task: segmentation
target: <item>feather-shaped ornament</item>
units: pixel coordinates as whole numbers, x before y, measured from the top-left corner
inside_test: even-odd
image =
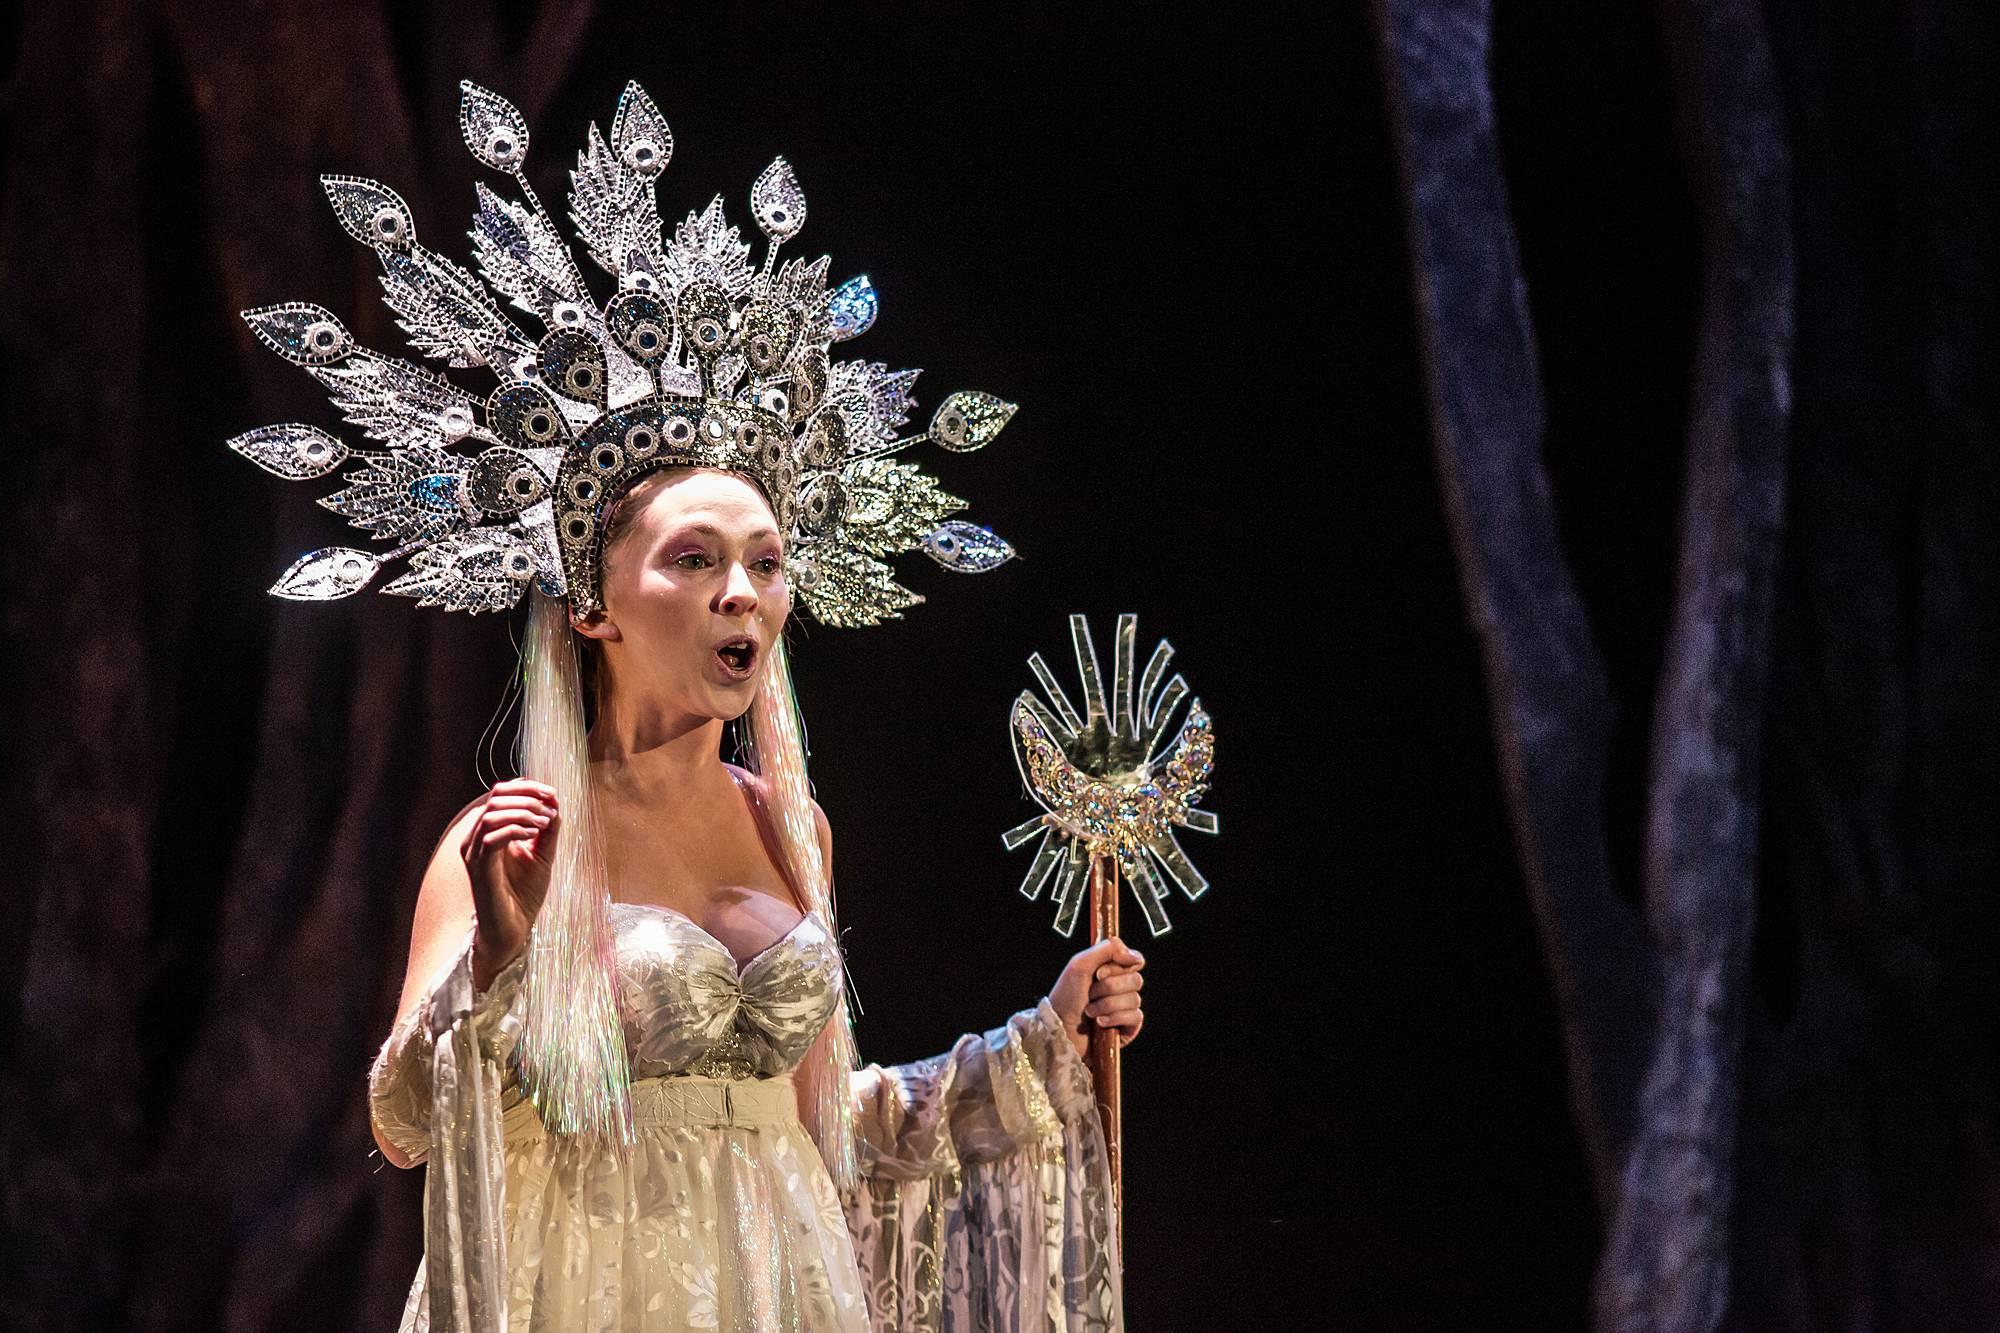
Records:
[[[623,280],[625,240],[632,230],[629,215],[641,210],[654,215],[652,229],[657,236],[658,224],[650,187],[615,155],[594,123],[571,175],[570,205],[572,222],[592,259],[606,272]]]
[[[399,543],[435,541],[451,531],[468,527],[480,514],[468,487],[469,460],[429,446],[417,446],[369,456],[364,466],[346,475],[347,487],[321,499],[319,504],[382,539]]]
[[[275,475],[294,480],[313,479],[330,473],[350,456],[349,447],[331,435],[315,427],[298,422],[263,427],[238,435],[227,442],[229,447]]]
[[[612,146],[620,161],[643,181],[649,182],[660,174],[670,162],[674,147],[674,138],[666,120],[650,97],[636,81],[630,81],[624,89],[612,124]]]
[[[485,527],[454,534],[415,552],[409,570],[385,586],[383,592],[415,598],[419,605],[476,613],[507,610],[516,604],[536,576],[536,552],[515,532],[501,527]]]
[[[354,239],[375,248],[404,249],[415,243],[413,216],[405,201],[391,188],[369,178],[334,174],[322,174],[320,182],[342,226]]]
[[[875,457],[848,464],[840,473],[847,499],[843,534],[846,542],[866,554],[887,556],[916,548],[941,521],[964,507],[964,501],[942,489],[938,482],[915,466]]]
[[[486,167],[516,175],[522,171],[529,146],[529,133],[524,117],[507,99],[468,80],[461,80],[460,131],[469,151]]]
[[[841,341],[860,336],[873,326],[879,312],[879,299],[867,275],[863,274],[849,280],[834,292],[828,302],[832,341]]]
[[[949,396],[934,413],[928,434],[932,441],[947,449],[957,452],[972,452],[989,443],[1004,427],[1017,409],[1015,405],[990,394],[977,391],[960,391]]]
[[[897,583],[889,566],[854,549],[829,543],[815,548],[809,555],[813,562],[809,585],[801,595],[817,621],[835,628],[861,627],[900,617],[902,611],[923,601],[922,597]]]
[[[666,291],[666,260],[661,238],[661,221],[652,184],[671,158],[674,137],[658,109],[637,82],[628,83],[621,96],[608,144],[593,123],[571,179],[571,216],[595,263],[618,279],[621,288],[656,293]]]
[[[677,227],[666,251],[666,278],[670,290],[677,294],[694,281],[705,279],[715,284],[732,300],[740,299],[750,290],[756,275],[746,260],[750,248],[736,227],[728,223],[724,215],[722,196],[717,195],[702,213],[690,213]]]
[[[1012,559],[1015,553],[1011,545],[988,529],[968,522],[952,520],[924,536],[922,548],[936,563],[955,572],[975,574],[989,572]]]
[[[589,293],[578,290],[566,248],[547,218],[515,202],[503,199],[481,183],[476,185],[477,208],[470,233],[481,274],[492,287],[507,297],[516,307],[541,318],[548,327],[578,327],[593,322],[584,312],[592,308]]]
[[[241,316],[260,342],[292,363],[312,368],[329,365],[347,356],[356,346],[343,324],[326,308],[308,302],[290,302],[242,311]]]
[[[344,598],[363,589],[380,569],[383,560],[368,552],[346,547],[328,547],[305,554],[285,571],[268,591],[272,595],[290,600],[323,601]]]
[[[772,256],[779,245],[797,235],[804,223],[807,209],[805,197],[792,168],[785,158],[780,155],[760,174],[752,189],[751,199],[753,215],[760,229],[770,241]]]
[[[393,448],[455,443],[473,432],[477,424],[478,402],[454,385],[407,360],[385,357],[358,349],[337,365],[311,367],[311,372],[328,391],[330,400],[348,422]]]
[[[467,272],[451,261],[418,245],[406,251],[381,251],[383,296],[416,351],[456,367],[492,366],[499,372],[532,349],[532,341],[501,312]]]

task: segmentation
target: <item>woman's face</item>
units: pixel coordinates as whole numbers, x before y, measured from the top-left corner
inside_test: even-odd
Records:
[[[672,474],[626,498],[628,508],[605,551],[601,579],[603,614],[577,628],[602,644],[609,688],[619,695],[638,694],[649,706],[704,718],[735,719],[748,710],[790,608],[789,594],[782,572],[783,547],[773,512],[759,491],[746,480],[723,472],[699,470]]]

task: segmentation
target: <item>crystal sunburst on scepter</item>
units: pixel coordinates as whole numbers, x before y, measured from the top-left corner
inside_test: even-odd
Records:
[[[1197,698],[1188,702],[1185,719],[1168,745],[1169,729],[1190,689],[1182,676],[1165,677],[1174,649],[1163,639],[1141,673],[1136,673],[1136,615],[1118,616],[1109,699],[1087,620],[1080,613],[1069,618],[1085,709],[1079,714],[1039,652],[1027,661],[1047,698],[1025,690],[1013,704],[1011,733],[1021,777],[1045,812],[1002,835],[1008,850],[1037,845],[1020,891],[1032,901],[1051,885],[1057,933],[1072,936],[1088,888],[1094,942],[1117,933],[1120,879],[1130,884],[1153,937],[1172,929],[1165,908],[1169,879],[1192,901],[1209,887],[1173,837],[1175,825],[1210,834],[1219,831],[1215,814],[1192,808],[1206,790],[1213,767],[1212,721]],[[1090,1033],[1088,1058],[1104,1128],[1115,1199],[1121,1200],[1119,1037],[1102,1027]]]

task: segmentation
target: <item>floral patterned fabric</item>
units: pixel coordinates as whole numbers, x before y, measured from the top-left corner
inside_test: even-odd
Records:
[[[871,1066],[853,1077],[862,1170],[861,1186],[844,1204],[875,1329],[1012,1333],[1122,1329],[1122,1274],[1106,1149],[1088,1069],[1076,1055],[1053,1008],[1045,1001],[982,1036],[966,1035],[946,1055],[904,1066]]]
[[[426,1253],[401,1324],[406,1333],[784,1331],[1120,1329],[1119,1268],[1104,1151],[1087,1075],[1046,1002],[932,1060],[853,1074],[864,1180],[855,1195],[842,1200],[798,1118],[791,1073],[839,1000],[839,962],[831,942],[811,917],[743,965],[690,919],[660,908],[613,906],[638,1143],[628,1155],[546,1133],[511,1071],[521,966],[509,967],[483,995],[471,993],[469,947],[387,1041],[370,1077],[371,1111],[385,1138],[413,1160],[428,1160]]]

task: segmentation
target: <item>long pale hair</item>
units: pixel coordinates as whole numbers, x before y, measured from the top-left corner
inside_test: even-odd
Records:
[[[566,601],[534,591],[523,653],[522,771],[555,789],[563,819],[549,889],[529,941],[519,1050],[524,1086],[550,1130],[621,1146],[633,1142],[629,1063],[625,1051],[608,914],[609,885],[601,831],[591,808],[584,688]],[[822,855],[807,773],[807,748],[782,639],[769,652],[763,681],[746,716],[745,766],[760,777],[766,816],[776,834],[788,879],[838,950],[839,935],[829,868]],[[856,1064],[851,995],[842,960],[842,1000],[800,1069],[808,1096],[808,1127],[837,1186],[851,1190],[858,1176],[847,1074]]]

